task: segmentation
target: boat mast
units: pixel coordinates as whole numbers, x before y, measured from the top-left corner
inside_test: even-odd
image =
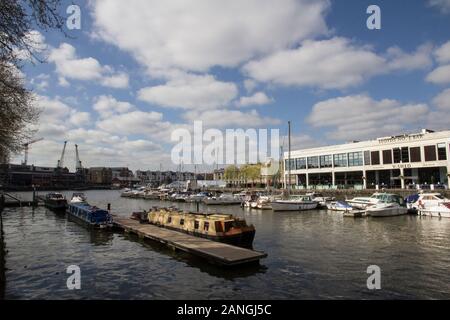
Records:
[[[291,123],[292,122],[288,121],[288,181],[287,186],[288,194],[290,193],[291,183]]]

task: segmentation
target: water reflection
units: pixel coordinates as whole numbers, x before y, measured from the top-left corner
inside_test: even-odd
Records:
[[[6,278],[5,271],[5,260],[6,252],[4,240],[3,221],[2,214],[2,210],[0,207],[0,300],[3,300],[5,295]]]

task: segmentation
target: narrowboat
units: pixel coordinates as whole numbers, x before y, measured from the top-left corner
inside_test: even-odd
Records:
[[[147,214],[148,223],[169,229],[186,233],[194,236],[201,237],[216,241],[251,249],[255,234],[255,227],[252,225],[248,225],[244,219],[237,218],[230,214],[220,214],[216,213],[212,214],[202,213],[183,212],[170,208],[154,208]]]
[[[67,212],[69,216],[73,217],[82,222],[93,228],[105,228],[112,227],[112,217],[108,211],[103,209],[98,208],[94,206],[89,205],[84,198],[79,195],[74,195],[68,205]]]
[[[44,203],[45,207],[54,211],[63,211],[66,209],[67,205],[67,201],[61,193],[49,193],[45,196]]]

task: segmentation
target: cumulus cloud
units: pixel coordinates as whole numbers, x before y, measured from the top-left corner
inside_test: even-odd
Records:
[[[70,116],[69,121],[72,125],[79,127],[85,126],[89,124],[91,119],[90,118],[90,113],[86,112],[78,112],[74,111]]]
[[[240,98],[238,103],[237,104],[238,106],[243,107],[251,106],[256,105],[264,105],[269,104],[273,102],[273,99],[268,97],[264,92],[257,92],[251,96],[243,97]]]
[[[113,115],[127,112],[134,108],[134,107],[131,103],[119,101],[110,95],[102,95],[94,99],[95,102],[92,108],[97,111],[101,118],[107,118]]]
[[[250,128],[261,127],[280,124],[280,120],[274,118],[261,116],[255,109],[248,112],[244,112],[237,110],[208,110],[206,111],[192,111],[186,112],[183,116],[185,120],[192,121],[199,120],[203,121],[203,125],[206,127],[223,128],[233,128],[233,127]]]
[[[398,47],[392,47],[387,50],[388,62],[388,66],[390,70],[408,70],[406,71],[429,68],[432,64],[432,60],[431,55],[434,47],[430,44],[425,44],[420,46],[416,51],[410,54],[406,53]]]
[[[441,63],[449,63],[450,61],[450,41],[447,42],[436,49],[434,53],[438,62]]]
[[[329,32],[323,16],[329,7],[328,0],[249,0],[245,1],[233,0],[228,1],[210,0],[201,0],[191,3],[181,0],[172,1],[168,3],[155,0],[137,0],[123,1],[106,0],[92,2],[93,16],[95,28],[94,35],[132,54],[139,62],[147,67],[151,75],[163,76],[174,69],[188,71],[204,72],[213,66],[234,67],[256,55],[268,53],[291,46],[301,40]]]
[[[433,99],[433,104],[437,106],[439,109],[447,111],[450,111],[450,88],[448,89],[447,89],[442,92]]]
[[[99,61],[92,57],[84,58],[78,58],[77,56],[75,47],[67,43],[62,43],[59,47],[51,50],[49,57],[49,61],[55,63],[57,72],[59,76],[59,83],[63,86],[67,86],[68,82],[67,79],[84,80],[97,80],[101,85],[114,88],[127,88],[129,83],[128,75],[124,73],[116,73],[113,68],[106,66],[102,66]]]
[[[426,80],[434,84],[438,84],[441,85],[450,83],[450,64],[448,65],[440,66],[435,69],[430,73],[427,75]]]
[[[230,82],[224,82],[216,80],[213,76],[203,76],[185,75],[176,80],[172,80],[162,85],[154,86],[141,89],[138,93],[138,99],[163,107],[189,109],[199,108],[204,109],[221,107],[226,105],[237,96],[238,90],[235,84]]]
[[[354,95],[335,98],[319,102],[313,106],[311,113],[306,121],[314,127],[320,127],[329,128],[328,137],[335,140],[352,140],[367,139],[395,133],[404,133],[406,126],[423,125],[422,121],[427,115],[429,111],[429,107],[425,104],[403,104],[396,100],[387,99],[379,100],[375,100],[366,95]]]
[[[384,58],[378,56],[367,48],[354,45],[348,39],[336,37],[331,39],[318,41],[306,40],[299,48],[277,52],[267,57],[247,63],[243,68],[244,72],[254,79],[264,82],[271,82],[282,85],[310,86],[328,89],[339,89],[360,84],[366,79],[386,71]]]
[[[438,8],[441,12],[445,14],[449,14],[450,12],[450,0],[428,0],[428,4],[432,7]]]

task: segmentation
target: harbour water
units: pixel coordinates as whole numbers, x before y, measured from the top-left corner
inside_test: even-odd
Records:
[[[253,249],[264,251],[269,255],[259,265],[228,270],[210,265],[199,259],[129,235],[95,230],[91,231],[62,215],[58,215],[44,208],[6,208],[3,213],[3,222],[6,278],[5,299],[303,299],[383,299],[450,299],[450,220],[415,216],[403,216],[387,218],[344,218],[341,214],[318,210],[299,213],[245,210],[237,206],[200,206],[200,210],[230,213],[243,217],[257,228]],[[168,206],[174,203],[122,198],[119,191],[86,191],[90,203],[104,208],[111,202],[113,213],[129,217],[131,212],[149,208],[154,205]],[[81,270],[81,290],[68,290],[66,284],[67,277],[66,268],[70,265],[78,265]],[[367,290],[367,268],[370,264],[381,267],[381,290]],[[195,211],[195,204],[175,203],[181,208]],[[22,198],[32,198],[30,194],[23,193]],[[65,192],[68,198],[72,192]]]

